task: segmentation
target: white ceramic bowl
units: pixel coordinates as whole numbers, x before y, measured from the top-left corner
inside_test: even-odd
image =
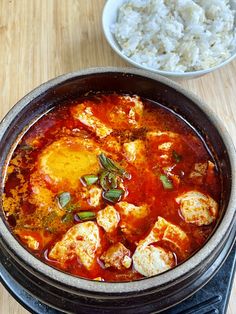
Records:
[[[187,72],[178,72],[158,70],[145,66],[134,61],[130,58],[123,54],[119,45],[111,31],[111,25],[115,23],[117,18],[117,14],[119,7],[128,0],[107,0],[103,10],[102,20],[103,30],[106,38],[108,42],[114,51],[121,57],[126,61],[136,67],[146,70],[151,71],[170,78],[182,79],[186,79],[195,78],[204,75],[222,67],[227,64],[231,61],[236,57],[236,47],[230,57],[219,64],[213,67],[207,69],[195,71]],[[236,0],[230,0],[230,4],[232,9],[236,10]]]

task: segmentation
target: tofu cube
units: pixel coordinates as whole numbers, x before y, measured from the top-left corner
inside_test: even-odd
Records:
[[[101,210],[97,212],[97,221],[98,225],[102,227],[106,232],[112,232],[116,229],[118,225],[120,220],[120,216],[119,214],[113,206],[109,206],[108,204],[108,206]]]
[[[138,164],[144,162],[145,160],[146,151],[144,142],[141,140],[135,140],[135,141],[127,143],[124,143],[123,146],[124,154],[126,158],[129,162]]]
[[[175,265],[175,260],[172,252],[163,249],[162,247],[158,246],[149,245],[149,246],[142,247],[138,247],[135,252],[133,256],[133,265],[135,270],[144,276],[148,277],[156,275],[165,271],[171,268]]]
[[[72,111],[73,116],[83,124],[91,131],[95,133],[100,139],[104,138],[110,134],[112,133],[113,129],[106,125],[98,118],[94,115],[91,108],[90,107],[86,107],[85,104],[82,103],[73,108]]]
[[[211,224],[216,218],[218,214],[218,206],[217,202],[208,195],[206,195],[198,191],[189,191],[182,194],[176,198],[176,202],[180,205],[180,212],[182,217],[187,223],[191,223],[195,224],[199,226]]]
[[[100,242],[99,229],[96,223],[91,221],[80,223],[70,228],[63,237],[61,241],[57,242],[51,250],[49,254],[49,258],[56,260],[63,264],[68,260],[76,256],[80,259],[81,262],[88,270],[92,268],[93,265],[96,260],[96,252],[100,246]]]

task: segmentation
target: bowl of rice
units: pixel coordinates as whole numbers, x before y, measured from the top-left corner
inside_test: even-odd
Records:
[[[103,12],[102,21],[104,34],[108,42],[115,52],[121,56],[124,60],[137,67],[154,72],[170,78],[192,78],[200,76],[213,71],[225,65],[234,59],[236,55],[236,0],[162,0],[107,0]]]

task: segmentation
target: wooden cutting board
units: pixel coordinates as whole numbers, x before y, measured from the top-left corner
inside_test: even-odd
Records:
[[[84,68],[100,66],[129,66],[114,53],[107,43],[102,33],[101,20],[102,8],[106,0],[0,0],[0,7],[0,118],[2,118],[13,105],[27,93],[40,84],[54,77],[64,73],[78,70]],[[181,85],[197,94],[208,104],[224,123],[236,146],[236,60],[222,69],[195,80],[181,81]],[[29,313],[12,298],[4,288],[0,285],[0,314],[24,314]],[[235,280],[227,313],[227,314],[236,314],[236,282]]]

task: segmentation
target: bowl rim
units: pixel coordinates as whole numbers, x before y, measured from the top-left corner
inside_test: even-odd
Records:
[[[180,280],[184,276],[189,275],[192,270],[203,262],[207,257],[211,256],[212,251],[222,243],[222,238],[232,230],[232,221],[235,221],[236,215],[234,205],[236,198],[236,181],[235,174],[232,170],[232,180],[231,193],[229,203],[221,222],[213,234],[205,245],[185,262],[168,271],[152,277],[145,278],[141,280],[128,282],[102,282],[90,280],[74,276],[60,271],[42,262],[25,249],[16,239],[11,233],[4,221],[0,218],[0,224],[1,236],[10,249],[29,265],[37,272],[44,275],[61,285],[61,284],[92,293],[109,293],[109,295],[113,295],[136,292],[143,292],[158,286],[171,284],[171,282]],[[3,119],[0,124],[0,142],[7,127],[11,124],[14,119],[28,103],[37,97],[45,93],[52,88],[60,84],[77,77],[101,74],[116,74],[139,76],[158,81],[172,88],[185,96],[195,103],[209,118],[221,135],[228,152],[232,169],[236,169],[236,158],[234,146],[230,137],[223,124],[203,101],[192,93],[186,90],[177,83],[166,78],[150,72],[138,69],[110,67],[92,68],[65,74],[55,78],[37,87],[18,102],[14,106]]]
[[[115,0],[107,0],[103,8],[102,17],[102,24],[103,32],[105,36],[107,42],[113,50],[115,52],[124,60],[134,66],[147,71],[150,71],[157,74],[169,77],[182,78],[188,78],[201,76],[214,71],[226,65],[236,58],[236,47],[235,49],[232,53],[232,55],[227,58],[220,63],[212,67],[205,69],[193,71],[183,72],[179,72],[169,71],[154,69],[150,67],[143,65],[133,60],[124,54],[121,49],[117,41],[111,31],[110,28],[111,24],[107,28],[106,18],[111,15],[109,13],[110,7],[114,1]],[[110,41],[110,36],[113,38],[114,42]],[[123,0],[124,3],[127,0]]]

